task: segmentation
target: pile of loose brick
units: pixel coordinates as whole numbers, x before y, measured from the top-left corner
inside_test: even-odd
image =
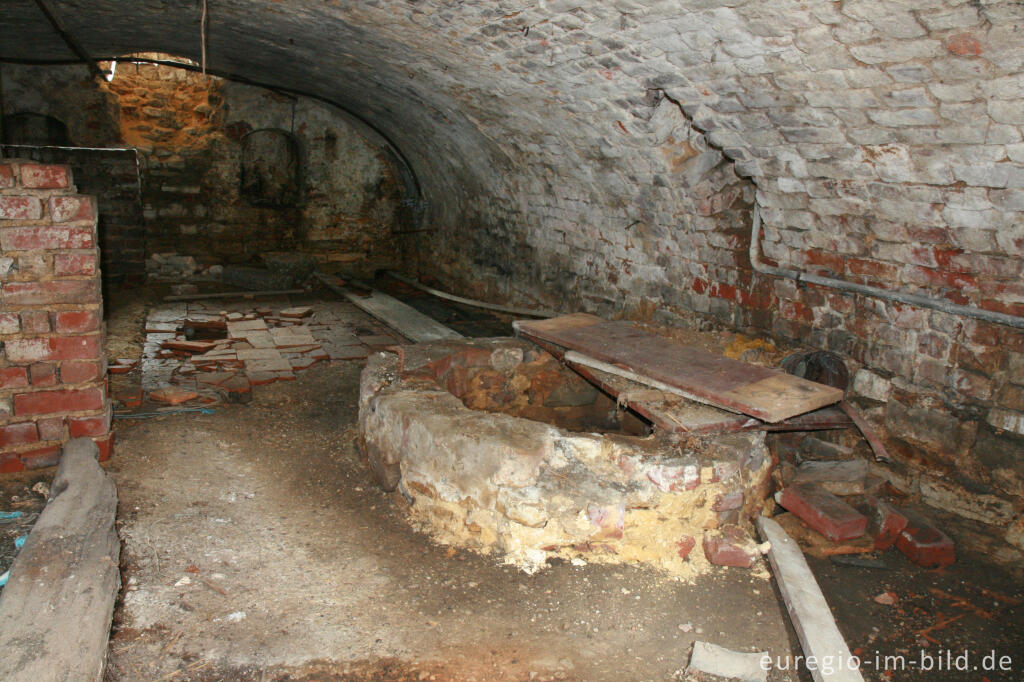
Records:
[[[885,480],[871,475],[868,461],[854,457],[816,460],[806,457],[811,452],[830,451],[829,455],[850,455],[844,448],[805,434],[790,434],[775,449],[781,461],[778,479],[783,487],[775,500],[787,511],[776,518],[800,543],[808,553],[824,556],[843,554],[861,554],[887,550],[894,547],[915,563],[928,568],[940,568],[954,563],[956,554],[953,540],[924,515],[906,506],[899,506],[887,500]]]
[[[67,166],[45,165],[5,158],[0,161],[0,279],[3,291],[0,313],[0,474],[50,466],[59,462],[62,446],[70,437],[92,437],[99,446],[102,460],[110,456],[112,444],[110,403],[107,392],[102,333],[95,202],[90,197],[77,194]]]
[[[364,359],[369,352],[404,342],[397,335],[347,302],[317,301],[295,306],[285,296],[255,304],[250,301],[228,302],[221,300],[166,304],[151,310],[146,322],[146,336],[140,370],[131,359],[116,360],[111,366],[111,373],[128,375],[125,381],[120,380],[115,396],[124,408],[138,408],[147,397],[153,403],[183,404],[188,402],[209,403],[222,400],[241,403],[250,402],[252,387],[296,379],[295,375],[325,361]],[[195,332],[187,339],[186,328]]]

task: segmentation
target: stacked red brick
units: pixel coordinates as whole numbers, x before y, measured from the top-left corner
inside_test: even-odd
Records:
[[[90,197],[76,194],[68,167],[0,158],[0,343],[0,474],[56,465],[64,442],[72,437],[91,436],[100,447],[101,459],[109,458],[111,447],[111,411],[106,385],[101,325],[102,313],[98,259],[95,201]]]

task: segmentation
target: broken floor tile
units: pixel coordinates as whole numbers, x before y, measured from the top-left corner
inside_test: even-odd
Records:
[[[299,371],[306,370],[317,362],[315,359],[307,357],[302,357],[298,358],[288,359],[294,371]]]
[[[897,507],[877,499],[874,503],[875,511],[872,521],[872,528],[875,539],[874,544],[877,549],[882,550],[887,549],[895,544],[901,533],[908,523],[908,519]]]
[[[242,349],[237,352],[237,358],[242,361],[257,360],[275,360],[283,358],[277,349],[260,349],[254,348],[252,349]]]
[[[279,314],[281,317],[294,318],[303,318],[308,317],[313,314],[312,308],[305,306],[301,306],[299,307],[293,307],[280,310]]]
[[[108,365],[108,371],[112,374],[124,374],[129,373],[136,368],[137,364],[136,362],[122,362],[122,360],[118,360],[117,363]]]
[[[246,342],[250,344],[253,348],[276,348],[276,343],[272,334],[268,331],[263,331],[261,332],[251,332],[246,334]]]
[[[237,375],[236,372],[228,372],[220,371],[205,373],[197,378],[200,383],[217,386]]]
[[[150,311],[147,319],[153,322],[168,322],[182,320],[186,318],[188,308],[186,304],[180,304],[164,305]]]
[[[268,328],[264,320],[259,319],[234,322],[227,322],[226,326],[229,337],[234,338],[246,338],[249,333],[254,332],[265,332]]]
[[[166,403],[172,405],[180,404],[196,398],[198,394],[197,392],[173,387],[164,388],[150,391],[149,396],[150,400]]]
[[[287,349],[289,353],[304,354],[314,350],[321,346],[318,344],[306,344],[302,345],[290,346]]]
[[[290,326],[285,326],[271,327],[270,332],[275,338],[280,337],[288,337],[299,336],[314,339],[309,343],[314,343],[316,342],[308,328],[300,325],[294,325]]]
[[[301,335],[292,336],[280,335],[275,337],[275,344],[278,349],[307,348],[311,348],[316,345],[316,341],[311,336]]]
[[[248,371],[247,376],[253,386],[257,386],[266,385],[272,383],[278,379],[276,372],[256,371]]]
[[[257,358],[245,361],[246,372],[284,372],[291,373],[292,367],[288,360],[279,356],[276,358]]]
[[[178,350],[194,354],[200,354],[208,352],[214,349],[216,344],[212,342],[200,341],[192,341],[172,339],[161,342],[163,347],[172,350]]]
[[[148,322],[145,326],[145,333],[175,333],[181,324],[177,322]]]

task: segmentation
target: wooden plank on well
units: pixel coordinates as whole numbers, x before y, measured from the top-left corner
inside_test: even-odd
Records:
[[[529,338],[538,339],[576,350],[601,361],[621,366],[641,375],[680,389],[715,406],[736,411],[773,423],[836,403],[843,398],[843,391],[769,368],[749,364],[656,336],[624,321],[607,322],[590,315],[577,314],[538,321],[518,321],[515,327],[520,334]]]

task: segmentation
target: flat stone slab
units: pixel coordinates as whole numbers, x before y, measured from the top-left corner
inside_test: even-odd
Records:
[[[228,335],[232,338],[247,338],[249,333],[263,331],[267,331],[268,327],[263,319],[256,319],[254,320],[246,320],[234,322],[228,322],[227,327]]]
[[[290,362],[279,355],[275,358],[258,358],[245,361],[246,373],[279,372],[286,372],[291,373],[293,368]]]
[[[858,495],[864,493],[869,466],[866,460],[857,459],[842,461],[812,461],[804,462],[797,468],[793,483],[800,484],[816,484],[835,495]]]
[[[698,671],[726,679],[748,682],[766,682],[770,665],[766,668],[763,664],[767,652],[739,652],[698,640],[694,642],[689,664],[688,671]],[[769,656],[768,663],[772,662]]]
[[[243,361],[256,360],[273,360],[282,358],[281,353],[275,348],[264,349],[256,348],[250,349],[241,349],[236,352],[238,359]]]

